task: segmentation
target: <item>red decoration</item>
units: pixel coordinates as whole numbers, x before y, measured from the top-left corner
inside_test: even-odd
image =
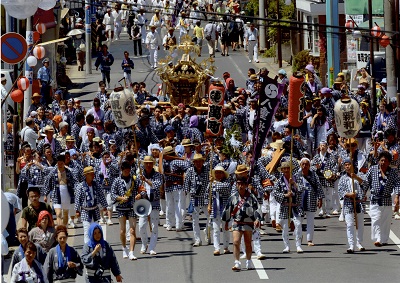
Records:
[[[385,48],[389,45],[390,45],[390,40],[389,36],[385,35],[384,35],[380,38],[379,43],[380,45]]]
[[[376,25],[376,26],[373,27],[371,31],[371,35],[375,37],[380,37],[381,35],[381,29],[380,27]]]
[[[33,54],[38,60],[39,58],[39,60],[44,58],[45,56],[45,48],[41,46],[36,46],[33,50]]]
[[[12,91],[10,95],[12,100],[15,102],[19,103],[23,101],[24,95],[23,91],[19,90],[21,89],[17,89],[13,91]]]
[[[35,43],[40,40],[40,36],[39,32],[35,31],[33,33],[33,42]]]
[[[346,24],[345,22],[345,26],[347,30],[348,31],[350,32],[354,27],[355,26],[354,21],[350,20],[347,20]]]
[[[20,77],[22,78],[18,79],[17,83],[18,89],[23,90],[21,91],[26,91],[24,90],[28,89],[29,85],[29,79],[25,77]]]
[[[38,23],[36,26],[36,30],[39,34],[43,34],[45,33],[47,29],[45,24],[43,23]]]
[[[212,82],[209,88],[209,93],[208,104],[209,102],[208,110],[208,114],[206,134],[211,137],[215,137],[222,136],[223,132],[223,126],[222,122],[223,120],[224,98],[224,93],[225,89],[222,83],[218,82]]]
[[[304,88],[305,81],[303,76],[300,72],[290,77],[289,85],[290,91],[290,97],[288,105],[288,119],[289,125],[296,128],[301,126],[303,123],[303,115],[304,109],[303,97],[305,93]]]

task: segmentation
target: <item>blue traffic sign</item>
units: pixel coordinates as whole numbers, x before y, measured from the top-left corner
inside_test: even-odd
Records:
[[[0,38],[1,46],[1,60],[6,63],[11,64],[16,64],[22,61],[25,57],[27,53],[28,47],[27,43],[25,39],[21,34],[10,32],[5,34]]]

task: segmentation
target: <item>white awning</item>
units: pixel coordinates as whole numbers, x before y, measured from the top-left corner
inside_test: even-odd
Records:
[[[62,38],[49,41],[42,43],[37,44],[40,46],[42,46],[55,43],[62,42],[70,38],[68,37],[64,37],[66,38]]]

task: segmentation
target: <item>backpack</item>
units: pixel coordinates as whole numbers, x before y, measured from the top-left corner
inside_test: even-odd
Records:
[[[227,38],[229,34],[228,29],[228,24],[226,24],[222,23],[223,28],[222,29],[222,38]]]

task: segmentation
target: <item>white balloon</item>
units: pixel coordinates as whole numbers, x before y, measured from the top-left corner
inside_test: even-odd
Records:
[[[41,0],[30,0],[28,5],[27,0],[3,0],[2,3],[9,14],[11,16],[18,19],[25,19],[29,17],[34,15],[37,10],[39,4]]]
[[[40,2],[38,7],[43,10],[47,10],[45,11],[52,9],[56,4],[56,0],[41,0],[41,2]]]
[[[37,65],[37,60],[35,56],[29,56],[26,61],[26,63],[29,65],[27,66],[33,67]]]
[[[1,194],[1,216],[2,214],[1,221],[1,231],[2,233],[7,226],[9,219],[9,215],[10,211],[9,208],[9,204],[6,197],[2,191]]]

